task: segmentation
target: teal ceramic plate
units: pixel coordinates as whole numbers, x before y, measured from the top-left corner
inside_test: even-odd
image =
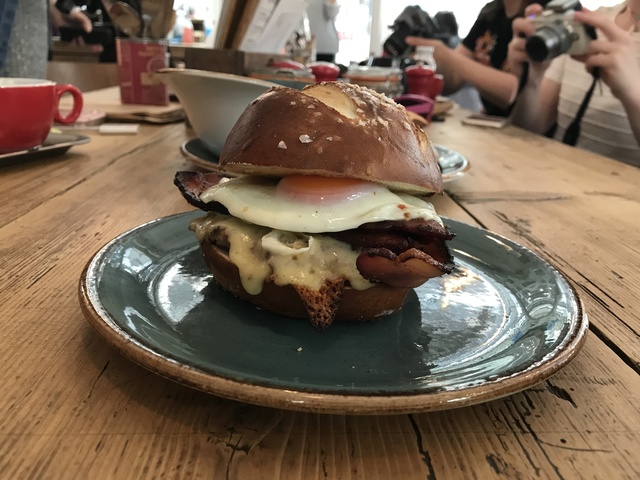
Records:
[[[205,169],[214,171],[218,169],[219,158],[207,148],[203,141],[198,138],[193,138],[193,139],[183,142],[180,148],[181,153],[189,160],[199,166]]]
[[[206,268],[193,233],[188,230],[188,222],[202,212],[190,212],[153,221],[127,232],[106,244],[88,264],[80,282],[81,303],[89,321],[110,343],[128,357],[155,372],[182,383],[221,396],[257,404],[304,411],[350,414],[394,414],[451,408],[493,399],[520,391],[550,376],[572,359],[582,345],[588,324],[578,297],[561,274],[529,250],[494,233],[451,220],[446,221],[458,235],[450,244],[458,266],[453,274],[430,281],[410,293],[402,310],[375,321],[362,323],[336,323],[320,334],[305,320],[287,318],[259,310],[220,289]]]
[[[438,161],[442,174],[443,181],[447,183],[463,176],[470,166],[468,159],[457,151],[448,148],[440,145],[434,145],[438,156]],[[180,148],[181,153],[192,162],[205,169],[215,171],[218,167],[218,157],[208,149],[204,143],[198,138],[194,138],[183,143]]]

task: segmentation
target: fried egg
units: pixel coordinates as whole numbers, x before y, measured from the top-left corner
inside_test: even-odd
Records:
[[[435,220],[442,224],[432,204],[420,198],[411,195],[395,193],[380,184],[358,180],[296,175],[279,179],[246,176],[225,180],[202,193],[200,199],[206,202],[219,202],[227,208],[230,214],[249,223],[286,231],[311,233],[334,232],[353,229],[365,223],[389,220],[407,220],[419,218],[427,220]]]

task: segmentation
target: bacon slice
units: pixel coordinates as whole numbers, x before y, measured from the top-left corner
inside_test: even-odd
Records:
[[[429,279],[452,271],[454,267],[453,258],[445,242],[455,236],[449,229],[434,220],[413,219],[408,221],[387,221],[364,224],[357,229],[330,234],[336,238],[355,247],[363,250],[357,259],[356,266],[363,277],[372,282],[379,282],[398,287],[417,287]]]
[[[412,288],[419,286],[430,279],[452,271],[453,267],[453,262],[443,263],[424,252],[414,248],[408,250],[398,255],[385,248],[381,249],[370,249],[359,255],[356,262],[357,267],[363,277],[370,281],[384,283],[395,287]]]
[[[446,240],[450,240],[454,238],[455,234],[449,230],[447,226],[443,226],[435,220],[428,220],[417,218],[407,220],[392,220],[370,223],[366,223],[360,226],[359,230],[370,232],[402,232],[413,235],[421,235],[439,238]]]
[[[220,204],[216,202],[207,203],[200,200],[200,195],[211,187],[218,184],[223,177],[218,174],[209,172],[180,171],[175,174],[174,183],[178,188],[188,203],[196,207],[205,211],[217,211],[223,213],[227,210]]]
[[[446,228],[432,220],[423,220],[425,226],[420,229],[420,233],[416,233],[415,223],[404,228],[402,221],[397,221],[394,230],[389,229],[383,225],[379,229],[376,223],[370,223],[355,229],[339,232],[327,234],[345,243],[365,249],[372,248],[386,248],[398,254],[410,248],[417,248],[427,252],[434,245],[444,245],[444,241],[452,239],[455,235]],[[388,222],[378,222],[385,225]],[[433,223],[436,227],[428,224]]]

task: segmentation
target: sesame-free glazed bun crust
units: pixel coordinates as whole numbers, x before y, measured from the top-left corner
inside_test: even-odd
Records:
[[[279,286],[270,281],[265,282],[261,293],[254,295],[250,294],[243,288],[237,266],[231,262],[227,254],[219,249],[206,239],[200,245],[205,261],[219,284],[225,289],[239,298],[250,302],[256,306],[265,310],[286,316],[308,319],[309,316],[295,288],[290,285]],[[368,321],[401,309],[405,299],[410,289],[379,284],[366,290],[357,290],[349,287],[345,289],[334,319],[338,321]]]
[[[380,183],[395,191],[421,195],[442,192],[443,186],[435,152],[425,133],[414,125],[403,106],[367,88],[343,82],[324,82],[305,87],[302,91],[284,87],[275,87],[261,95],[248,106],[238,120],[227,138],[220,156],[220,168],[223,172],[280,177],[292,174],[304,174],[337,177],[355,178]]]

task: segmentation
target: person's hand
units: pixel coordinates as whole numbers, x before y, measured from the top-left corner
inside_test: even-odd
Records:
[[[598,66],[601,70],[601,78],[609,87],[613,95],[622,101],[628,98],[640,98],[640,67],[638,63],[635,44],[629,33],[616,25],[614,19],[599,12],[594,12],[586,10],[575,12],[574,19],[596,28],[605,35],[590,42],[587,55],[573,56],[577,60],[583,62],[589,72]]]
[[[407,36],[404,41],[410,46],[430,46],[434,47],[434,59],[437,63],[444,60],[443,56],[450,50],[441,40],[437,39],[432,39],[420,37],[412,36]]]
[[[64,13],[55,7],[55,0],[50,0],[50,11],[52,22],[57,28],[62,26],[66,27],[79,28],[88,33],[92,32],[93,25],[91,20],[78,8],[72,8],[68,14]]]
[[[433,46],[435,50],[441,48],[446,47],[442,41],[438,39],[432,39],[420,37],[412,36],[407,36],[404,41],[410,46]]]
[[[50,0],[50,14],[52,23],[56,28],[65,27],[80,29],[88,33],[92,32],[93,25],[91,20],[78,8],[71,9],[69,13],[64,13],[55,6],[56,0]],[[78,35],[72,39],[69,43],[80,46],[86,45],[82,36]]]
[[[532,4],[525,9],[525,16],[521,18],[516,18],[512,23],[513,37],[508,47],[507,63],[510,72],[520,78],[523,71],[523,65],[529,62],[529,80],[540,82],[550,63],[549,61],[541,62],[536,62],[530,59],[525,48],[527,38],[535,33],[535,27],[530,18],[538,15],[543,11],[543,7],[538,4]]]
[[[67,21],[71,24],[74,24],[89,34],[92,31],[93,25],[91,20],[78,8],[74,8],[69,12]]]

